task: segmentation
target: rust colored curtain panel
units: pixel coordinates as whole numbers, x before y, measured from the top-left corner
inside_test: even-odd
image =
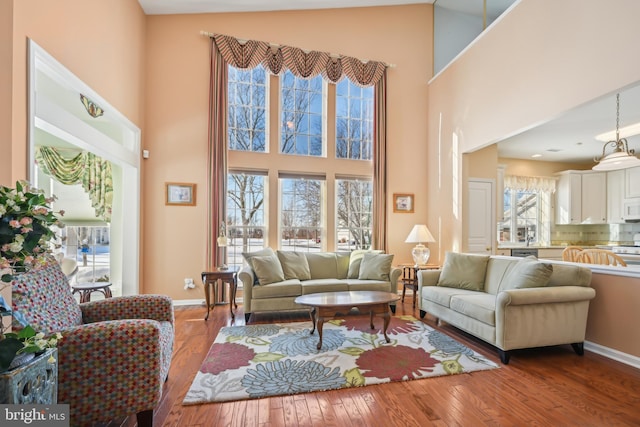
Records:
[[[386,124],[386,100],[387,74],[385,69],[375,85],[374,92],[374,112],[373,169],[373,225],[372,247],[378,249],[387,250],[386,227],[387,229],[387,167],[386,144],[387,137]]]
[[[218,247],[216,243],[218,230],[221,224],[225,222],[227,186],[226,178],[227,172],[227,93],[228,71],[227,64],[216,45],[213,38],[211,38],[210,73],[209,107],[208,151],[207,180],[208,186],[207,193],[208,197],[207,208],[207,262],[209,271],[220,265],[226,264],[226,248]]]

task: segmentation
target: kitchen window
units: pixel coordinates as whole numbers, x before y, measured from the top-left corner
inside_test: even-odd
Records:
[[[542,245],[550,243],[551,211],[551,196],[555,189],[555,181],[551,178],[527,177],[505,176],[505,185],[503,197],[504,209],[502,220],[498,222],[498,242],[503,243],[511,243],[529,245]]]

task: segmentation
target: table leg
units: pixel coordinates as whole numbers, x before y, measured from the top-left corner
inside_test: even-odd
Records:
[[[374,311],[373,308],[370,312],[370,323],[371,329],[374,329],[374,325],[373,321],[374,315]]]
[[[317,345],[317,349],[320,350],[322,346],[322,336],[323,338],[322,332],[323,328],[324,318],[322,315],[318,315],[317,320],[317,326],[319,337],[319,341]]]
[[[235,279],[234,281],[233,279],[228,282],[229,286],[229,290],[230,296],[231,299],[229,303],[231,318],[234,319],[235,315],[233,311],[233,304],[235,300]]]
[[[234,275],[233,280],[233,294],[232,299],[233,297],[233,303],[236,309],[238,308],[237,301],[236,303],[237,285],[237,275]]]
[[[382,316],[384,320],[384,325],[383,332],[386,342],[389,343],[390,341],[389,337],[387,335],[387,331],[390,321],[390,310],[387,306],[386,312],[385,310]]]
[[[208,320],[210,308],[210,288],[211,284],[206,280],[204,282],[205,297],[205,301],[207,309],[207,313],[204,319],[205,321]]]
[[[312,323],[312,331],[311,329],[310,335],[313,335],[315,331],[316,327],[316,308],[314,307],[312,307],[310,311],[310,315]]]

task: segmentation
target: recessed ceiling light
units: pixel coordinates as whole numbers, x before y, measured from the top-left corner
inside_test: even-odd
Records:
[[[541,154],[535,153],[537,154],[534,154],[530,157],[534,158],[537,158],[542,157],[542,154]]]
[[[545,151],[552,152],[560,152],[564,150],[560,149],[557,149],[558,148],[554,149],[548,149]]]

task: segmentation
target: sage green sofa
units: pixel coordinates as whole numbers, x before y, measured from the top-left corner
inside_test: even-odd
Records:
[[[295,303],[295,298],[301,295],[316,293],[359,290],[397,292],[397,283],[402,270],[391,266],[393,255],[384,254],[380,251],[326,252],[307,252],[273,251],[270,247],[257,252],[243,253],[246,262],[238,274],[243,286],[243,302],[245,319],[248,323],[251,313],[262,312],[273,312],[308,309],[309,308]],[[390,307],[395,313],[395,303]]]
[[[447,252],[442,269],[421,271],[418,275],[418,294],[421,319],[427,313],[487,342],[498,348],[501,360],[504,364],[508,364],[511,350],[556,345],[571,344],[577,354],[583,355],[589,301],[595,297],[595,290],[591,288],[591,270],[582,266],[560,263],[543,263],[533,257],[523,258],[462,254]]]

